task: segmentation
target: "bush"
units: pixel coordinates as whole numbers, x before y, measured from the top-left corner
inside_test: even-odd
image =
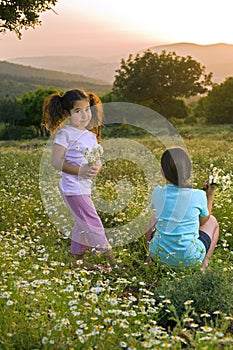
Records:
[[[165,296],[175,308],[178,317],[181,318],[185,311],[185,303],[188,299],[193,301],[192,305],[198,317],[203,313],[207,312],[210,314],[218,310],[222,313],[230,314],[232,311],[233,299],[233,295],[232,291],[233,287],[233,276],[228,272],[223,272],[223,270],[219,268],[214,267],[208,269],[203,273],[199,269],[186,271],[185,274],[181,272],[175,273],[178,277],[173,277],[165,281],[164,279],[158,284],[153,292],[159,301],[160,295]],[[166,326],[169,321],[167,317],[161,320]]]
[[[6,129],[6,128],[2,130],[1,135],[1,139],[6,140],[14,140],[31,139],[37,136],[37,134],[36,130],[34,126],[30,126],[28,127],[11,125],[10,127]]]

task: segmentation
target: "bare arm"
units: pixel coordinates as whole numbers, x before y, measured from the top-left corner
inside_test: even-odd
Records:
[[[208,209],[209,213],[209,215],[204,217],[200,217],[199,219],[200,223],[200,226],[204,225],[208,220],[211,214],[212,210],[213,203],[214,199],[214,186],[210,185],[207,183],[203,186],[206,188],[207,204]]]
[[[153,213],[148,223],[146,230],[146,245],[148,249],[149,247],[149,243],[152,237],[152,233],[156,223],[155,213]]]
[[[101,169],[102,165],[96,165],[89,167],[91,166],[86,165],[82,167],[72,164],[66,161],[65,162],[65,158],[66,148],[60,145],[54,143],[53,148],[52,159],[52,163],[53,167],[59,170],[72,175],[77,175],[90,179],[94,177],[98,174]]]
[[[155,213],[153,213],[148,223],[146,230],[146,246],[149,251],[149,243],[152,237],[152,233],[156,223]],[[150,255],[148,254],[146,258],[145,263],[146,265],[150,263],[151,259]]]

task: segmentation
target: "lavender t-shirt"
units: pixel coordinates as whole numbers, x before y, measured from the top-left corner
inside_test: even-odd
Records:
[[[88,162],[84,155],[87,148],[89,152],[98,145],[96,135],[91,132],[87,130],[81,130],[71,126],[72,125],[67,125],[58,131],[55,136],[54,143],[66,148],[65,161],[71,164],[79,166],[85,166]],[[89,179],[85,179],[77,175],[73,175],[62,172],[62,177],[60,183],[60,187],[62,191],[65,195],[74,195],[91,194],[91,189],[92,181]]]

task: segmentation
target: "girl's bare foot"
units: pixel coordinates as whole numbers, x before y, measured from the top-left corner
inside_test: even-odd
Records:
[[[151,260],[151,258],[149,254],[146,258],[144,265],[145,264],[146,265],[150,264]]]
[[[201,269],[203,270],[201,271],[205,271],[208,267],[209,260],[206,256],[202,263]]]
[[[97,270],[101,270],[107,272],[111,272],[112,270],[112,268],[110,267],[106,267],[102,265],[94,265],[94,268]]]

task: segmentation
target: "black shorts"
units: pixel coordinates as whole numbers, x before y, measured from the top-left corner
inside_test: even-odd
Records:
[[[208,234],[203,231],[199,230],[199,235],[198,239],[204,244],[206,251],[206,255],[210,247],[211,243],[211,239]]]

